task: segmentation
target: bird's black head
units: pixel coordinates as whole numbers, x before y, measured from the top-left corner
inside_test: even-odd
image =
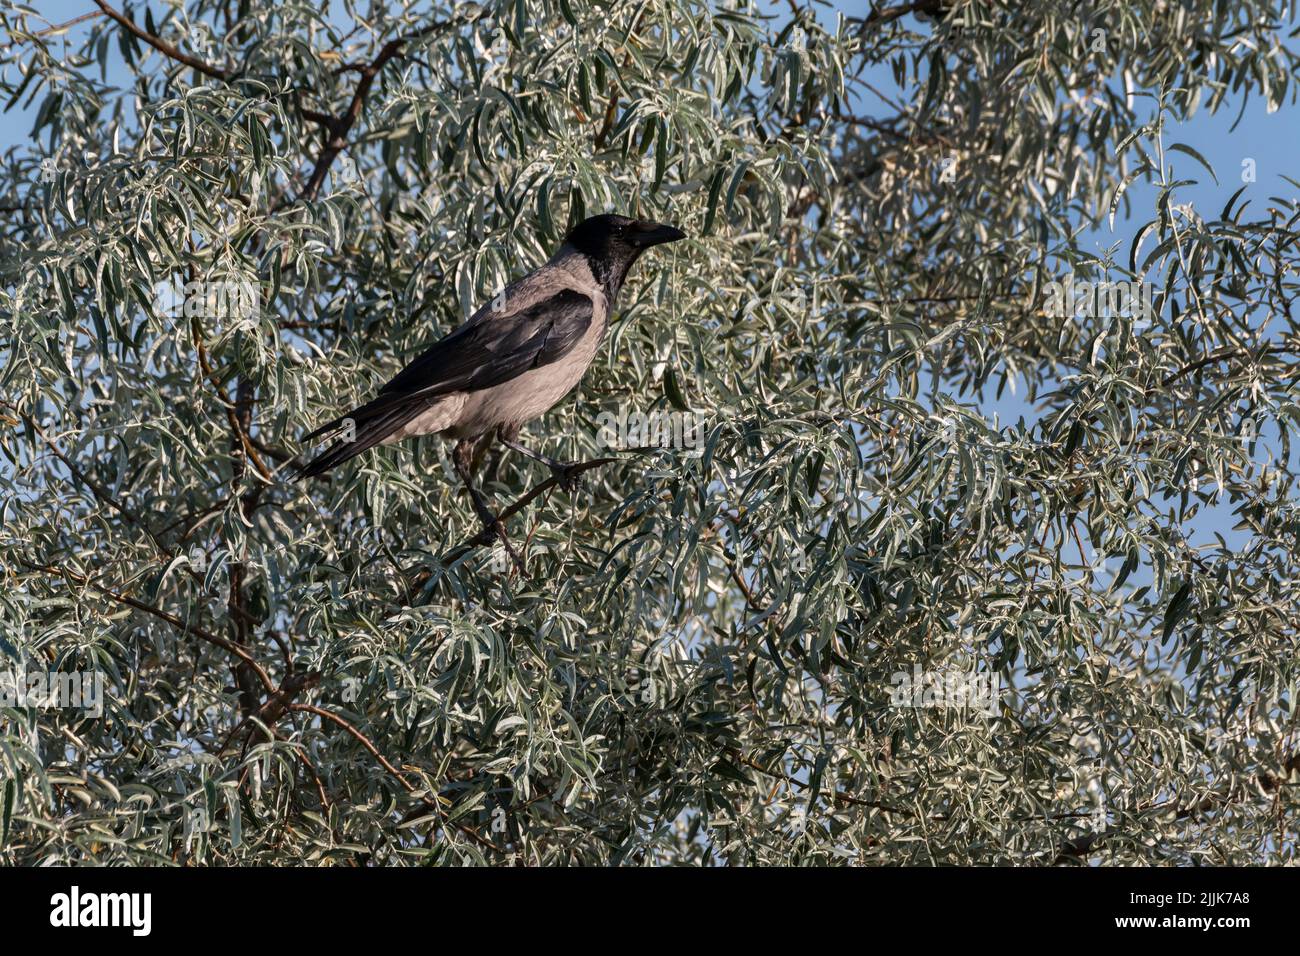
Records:
[[[603,284],[618,286],[634,261],[647,249],[655,245],[676,241],[685,238],[685,234],[674,227],[644,220],[637,220],[614,214],[603,214],[586,219],[573,228],[564,239],[567,244],[587,257],[593,271]]]

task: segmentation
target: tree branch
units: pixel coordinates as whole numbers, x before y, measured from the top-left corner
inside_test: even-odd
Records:
[[[109,506],[127,520],[129,524],[145,532],[159,552],[169,559],[173,556],[159,543],[153,533],[139,516],[128,509],[105,488],[93,479],[63,453],[35,420],[29,415],[7,401],[0,400],[0,404],[11,409],[23,419],[29,428],[44,442],[46,446],[81,484],[88,488],[97,500]]]
[[[602,124],[593,141],[594,148],[598,151],[603,149],[616,117],[618,104],[620,98],[616,78],[611,75],[610,80],[611,93]],[[639,26],[640,20],[648,6],[643,5],[637,12],[624,37],[621,45],[625,45]],[[632,56],[629,52],[624,54],[623,67],[625,69],[632,63]]]
[[[386,64],[400,54],[406,44],[445,29],[477,22],[487,17],[491,11],[483,10],[473,16],[435,22],[415,32],[387,41],[373,61],[363,66],[345,63],[338,71],[354,70],[361,75],[345,113],[332,118],[317,114],[326,131],[326,142],[318,156],[310,177],[298,199],[310,201],[315,198],[332,163],[347,145],[347,137],[363,110],[375,79]]]
[[[440,816],[445,816],[443,809],[436,799],[416,795],[417,790],[393,764],[385,758],[372,741],[347,720],[331,711],[309,704],[293,703],[287,708],[294,712],[308,713],[332,722],[343,729],[366,748],[389,774],[394,777],[407,792],[433,810]],[[452,825],[480,845],[500,854],[505,854],[502,849],[480,835],[465,824],[456,822]]]
[[[287,706],[290,711],[308,713],[332,722],[339,726],[365,747],[386,771],[395,778],[409,794],[416,795],[417,788],[408,781],[402,773],[387,760],[370,739],[348,721],[337,714],[314,705],[302,703],[291,703]],[[424,802],[433,807],[441,809],[436,802],[426,797],[420,797]]]
[[[944,5],[942,0],[914,0],[914,2],[900,4],[896,6],[883,9],[875,9],[866,18],[853,18],[862,20],[862,33],[872,27],[883,26],[906,15],[918,12],[937,17],[944,15]]]
[[[44,565],[35,565],[23,563],[29,568],[59,577],[68,577],[75,583],[87,586],[118,603],[150,614],[199,639],[222,649],[243,661],[257,677],[270,694],[277,690],[269,676],[252,655],[231,641],[191,624],[163,610],[102,586],[88,577],[64,568],[55,568]]]
[[[173,45],[139,27],[123,14],[113,8],[104,0],[95,0],[100,9],[129,32],[166,56],[190,67],[207,76],[225,81],[230,79],[234,74],[229,71],[213,66],[193,56],[182,51]]]
[[[1256,355],[1246,350],[1231,348],[1221,349],[1197,361],[1185,366],[1167,377],[1161,383],[1163,387],[1167,387],[1183,377],[1209,365],[1220,361],[1237,358],[1261,358],[1267,355],[1288,353],[1293,350],[1287,346],[1271,346],[1262,350]]]
[[[252,461],[260,478],[268,485],[274,482],[270,471],[262,460],[240,419],[237,409],[237,402],[232,403],[221,386],[219,378],[210,364],[202,341],[198,319],[194,317],[191,321],[192,335],[203,376],[211,382],[225,411],[232,434],[237,436],[244,455]]]
[[[215,753],[223,753],[241,729],[254,720],[270,728],[285,714],[296,697],[305,690],[310,690],[319,684],[321,677],[319,672],[314,671],[301,674],[293,674],[286,676],[278,689],[271,693],[256,711],[246,715],[229,734]]]

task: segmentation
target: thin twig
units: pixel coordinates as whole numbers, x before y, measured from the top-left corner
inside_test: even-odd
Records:
[[[831,799],[841,803],[872,808],[909,817],[916,817],[918,814],[904,808],[894,807],[875,801],[854,797],[832,790],[828,795]],[[741,764],[764,774],[781,780],[801,790],[808,790],[811,785],[780,772],[766,768],[751,759],[733,753],[732,756]],[[945,819],[940,816],[934,819]]]
[[[620,460],[606,457],[579,463],[569,468],[566,476],[553,475],[536,486],[497,515],[498,522],[503,523],[525,508],[538,497],[560,484],[566,477],[570,478],[593,468]],[[494,533],[490,528],[462,542],[446,554],[443,559],[444,563],[449,563],[475,548],[490,544],[496,538]]]
[[[45,29],[32,34],[33,37],[41,37],[61,31],[85,21],[89,19],[95,18],[103,15],[103,11],[92,11],[65,22],[51,26]]]

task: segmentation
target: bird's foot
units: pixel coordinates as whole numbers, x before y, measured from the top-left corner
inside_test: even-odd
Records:
[[[484,520],[484,527],[474,542],[481,546],[487,546],[498,540],[503,549],[521,575],[525,573],[526,569],[525,563],[510,541],[503,523],[498,519],[494,518],[490,521]]]
[[[580,487],[583,480],[579,467],[583,462],[558,462],[550,466],[553,477],[564,491],[574,494]]]

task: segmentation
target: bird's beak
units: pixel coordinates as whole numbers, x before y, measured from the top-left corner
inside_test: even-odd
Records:
[[[686,238],[685,233],[672,226],[648,221],[638,222],[632,233],[632,237],[638,246],[645,248],[659,244],[677,241]]]

